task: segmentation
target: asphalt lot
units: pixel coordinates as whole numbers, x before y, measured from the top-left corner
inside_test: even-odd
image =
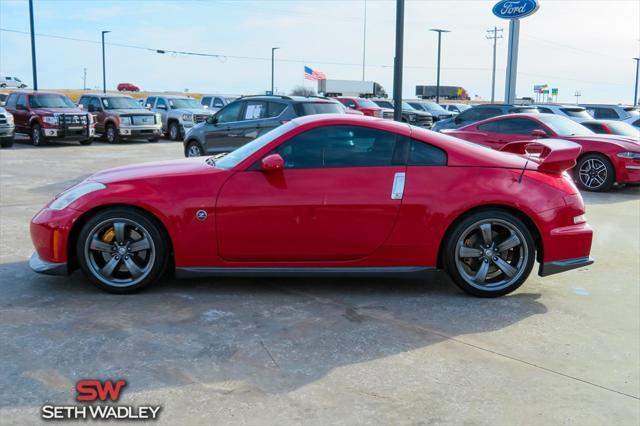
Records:
[[[76,380],[90,378],[128,380],[121,404],[161,404],[160,424],[615,424],[640,424],[640,188],[619,188],[607,194],[585,194],[588,219],[596,232],[592,254],[597,262],[590,267],[542,279],[534,274],[515,294],[490,301],[465,296],[442,274],[435,274],[429,282],[388,279],[208,279],[180,281],[170,278],[145,292],[129,296],[110,295],[93,288],[78,271],[68,278],[41,276],[31,272],[26,262],[32,251],[28,230],[29,220],[53,195],[97,170],[126,164],[183,157],[181,143],[164,141],[154,144],[139,142],[110,145],[98,142],[86,147],[71,143],[35,148],[21,141],[0,155],[0,424],[37,423],[42,404],[74,404]]]

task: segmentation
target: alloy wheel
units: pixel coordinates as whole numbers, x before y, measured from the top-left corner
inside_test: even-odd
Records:
[[[115,141],[116,137],[115,128],[111,126],[109,126],[108,128],[107,126],[106,133],[107,141],[108,143],[112,143]]]
[[[84,253],[91,272],[97,279],[110,286],[117,287],[127,287],[136,285],[147,277],[153,268],[156,257],[156,248],[149,232],[141,225],[132,220],[123,218],[116,218],[103,221],[91,229],[85,242]]]
[[[583,186],[590,189],[596,189],[604,185],[607,180],[608,175],[607,168],[603,161],[596,158],[589,158],[581,164],[579,171],[579,179]]]
[[[513,224],[501,219],[487,219],[475,223],[465,229],[456,243],[455,254],[455,265],[462,278],[471,286],[484,291],[498,291],[508,287],[519,279],[526,269],[528,256],[528,248],[523,235]]]
[[[200,147],[196,144],[191,144],[188,149],[187,153],[187,157],[197,157],[202,156],[202,151]]]

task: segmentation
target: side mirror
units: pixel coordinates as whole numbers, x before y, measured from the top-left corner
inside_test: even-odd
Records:
[[[208,105],[204,104],[206,105],[203,105],[203,109],[208,109],[209,108]]]
[[[84,109],[84,105],[80,104],[77,104],[77,107],[80,109]]]
[[[454,122],[457,124],[461,123],[462,121],[461,117],[458,115],[454,117]]]
[[[548,136],[546,132],[544,130],[540,129],[534,129],[531,133],[531,135],[537,138],[545,138]]]
[[[208,125],[209,124],[216,125],[218,121],[218,119],[216,115],[211,115],[213,116],[209,116],[206,121]]]
[[[282,171],[284,168],[284,161],[282,157],[278,154],[271,154],[261,160],[261,167],[263,172],[268,173],[272,173]]]

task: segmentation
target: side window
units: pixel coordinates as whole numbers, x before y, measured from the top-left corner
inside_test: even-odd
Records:
[[[224,123],[238,121],[241,108],[245,102],[235,102],[228,105],[224,108],[219,111],[216,115],[218,123]]]
[[[104,108],[103,107],[100,102],[99,98],[95,97],[92,97],[89,102],[89,104],[92,108],[93,106],[94,111],[100,111]],[[105,97],[102,102],[103,102],[107,103],[104,107],[108,106],[108,101],[107,100]]]
[[[264,101],[247,101],[243,116],[243,120],[247,120],[260,119],[267,117],[266,116],[267,103]]]
[[[475,108],[467,111],[463,113],[458,116],[459,120],[463,122],[472,122],[479,121],[482,119],[480,109],[482,108]]]
[[[614,109],[610,108],[605,108],[599,107],[597,108],[593,108],[594,112],[594,118],[599,119],[618,119],[620,118],[616,111]]]
[[[282,103],[276,102],[268,102],[267,118],[271,118],[279,116],[285,109],[286,109],[287,105]]]
[[[582,123],[582,125],[595,132],[596,133],[606,133],[604,130],[602,125],[598,123]]]
[[[27,106],[27,102],[26,95],[22,94],[20,94],[17,99],[16,106],[26,107]]]
[[[158,98],[156,104],[156,108],[157,108],[164,106],[166,110],[167,108],[167,104],[164,98]]]
[[[499,125],[500,121],[492,121],[483,124],[477,125],[477,129],[480,131],[487,132],[500,132],[500,127]]]
[[[19,97],[15,94],[10,94],[7,99],[6,102],[6,106],[10,108],[15,108],[16,106],[17,97]]]
[[[523,118],[515,118],[509,119],[499,120],[499,133],[512,134],[516,134],[529,135],[532,131],[537,129],[544,130],[544,128],[535,121]]]
[[[211,106],[211,97],[208,97],[206,96],[201,99],[201,105]]]
[[[293,137],[275,150],[285,159],[285,167],[292,169],[345,167],[360,167],[389,166],[394,164],[394,158],[397,136],[393,133],[363,127],[351,126],[326,126],[313,129]]]
[[[357,106],[355,102],[351,99],[343,99],[339,101],[341,102],[346,106],[350,108],[356,108]]]
[[[488,107],[490,108],[481,108],[479,109],[481,120],[484,119],[495,117],[503,114],[501,109],[497,108],[492,108]]]
[[[447,166],[447,153],[441,149],[427,143],[412,139],[411,138],[409,148],[409,154],[408,165],[413,166]]]
[[[82,106],[86,112],[89,102],[89,98],[85,96],[81,96],[78,102],[79,105],[83,105]]]
[[[222,99],[218,97],[217,96],[214,100],[214,102],[213,107],[218,108],[222,108],[224,105],[224,103]]]
[[[155,103],[156,97],[148,97],[146,101],[145,106],[148,105],[150,105],[151,108],[153,108]]]

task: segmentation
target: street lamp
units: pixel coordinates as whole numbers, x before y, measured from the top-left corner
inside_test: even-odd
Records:
[[[636,71],[635,86],[634,97],[634,101],[633,105],[636,106],[638,103],[638,83],[640,67],[640,58],[633,58],[636,62]]]
[[[29,0],[29,6],[30,26],[31,48],[32,63],[33,83],[34,90],[38,90],[37,72],[36,55],[35,37],[34,22],[34,16],[33,1]]]
[[[112,31],[102,31],[101,35],[102,39],[102,58],[103,78],[103,93],[107,94],[106,93],[106,76],[105,55],[105,43],[104,38],[106,33],[110,33]]]
[[[437,74],[436,97],[436,103],[439,103],[440,77],[440,73],[441,51],[441,37],[442,33],[446,33],[450,32],[449,30],[439,29],[430,29],[430,31],[437,32],[438,34],[438,49],[437,70]]]
[[[271,94],[274,95],[274,57],[275,51],[281,49],[278,47],[272,47],[271,52]]]

